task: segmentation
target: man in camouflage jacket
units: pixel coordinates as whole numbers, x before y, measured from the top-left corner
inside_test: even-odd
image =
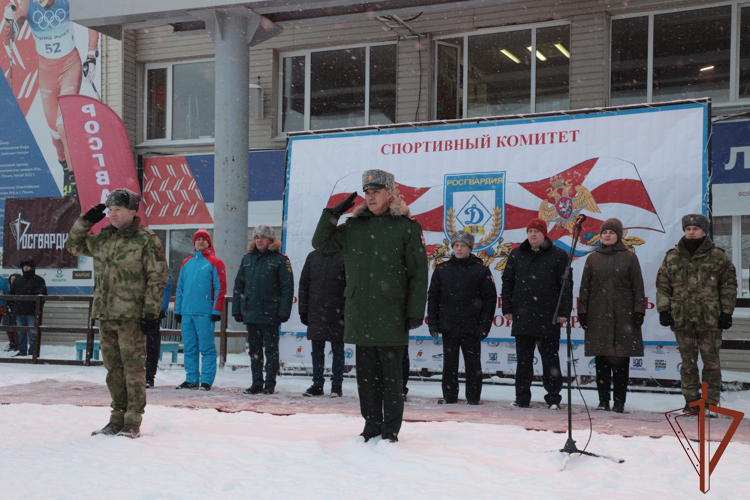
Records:
[[[697,366],[698,352],[703,360],[702,380],[708,384],[707,398],[715,403],[719,403],[721,387],[720,350],[722,342],[722,330],[732,327],[732,315],[736,304],[737,282],[735,267],[728,256],[707,237],[708,219],[700,214],[688,214],[682,218],[682,226],[685,234],[676,247],[667,252],[656,278],[657,297],[656,304],[662,326],[670,326],[674,332],[682,359],[681,373],[682,392],[686,401],[686,409],[690,403],[700,399],[700,383]]]
[[[135,215],[140,201],[140,195],[126,189],[115,189],[108,197],[106,203],[95,206],[75,222],[66,244],[66,249],[74,255],[93,257],[95,284],[92,318],[99,320],[100,345],[107,374],[107,384],[112,398],[110,422],[102,429],[91,434],[119,435],[134,438],[140,437],[140,426],[146,403],[146,334],[158,327],[164,287],[168,284],[168,268],[161,242],[152,230],[140,224],[140,218]],[[104,208],[109,209],[110,224],[98,234],[89,234],[90,229],[105,217]]]

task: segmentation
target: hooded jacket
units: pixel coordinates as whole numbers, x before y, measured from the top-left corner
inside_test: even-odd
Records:
[[[290,318],[294,295],[294,285],[291,264],[287,256],[280,252],[282,243],[279,239],[275,239],[262,254],[256,247],[255,242],[250,242],[248,246],[248,252],[242,259],[234,284],[232,310],[232,316],[241,315],[245,324],[278,324]]]
[[[307,339],[319,341],[342,342],[344,337],[344,309],[345,305],[344,292],[346,285],[346,280],[343,255],[339,252],[330,254],[313,251],[307,257],[300,278],[298,291],[299,303],[299,314],[308,316]]]
[[[65,246],[74,255],[85,255],[93,258],[95,283],[92,318],[103,320],[125,320],[156,319],[160,315],[164,291],[169,279],[168,268],[161,242],[154,232],[146,226],[140,226],[140,217],[135,217],[131,224],[119,230],[111,224],[107,226],[98,234],[88,233],[94,224],[81,217],[74,223]]]
[[[401,199],[394,199],[385,213],[375,217],[364,202],[356,207],[352,215],[344,224],[338,225],[338,217],[328,211],[323,211],[313,238],[313,247],[320,252],[327,253],[342,251],[344,255],[346,278],[345,299],[345,342],[363,346],[405,346],[408,342],[407,318],[424,319],[428,280],[428,262],[423,242],[421,226],[409,216],[409,209]]]
[[[210,236],[206,233],[200,235],[208,240],[209,246],[206,250],[200,251],[194,250],[192,255],[183,261],[176,288],[175,303],[175,314],[203,316],[220,315],[223,308],[227,288],[226,281],[226,270],[223,261],[216,257]]]
[[[454,255],[448,260],[437,265],[432,277],[428,293],[428,313],[429,325],[436,326],[440,333],[446,335],[476,335],[478,331],[489,332],[491,327],[497,301],[497,294],[495,284],[490,269],[486,267],[481,259],[472,254],[467,259],[457,259]]]
[[[32,258],[26,258],[21,263],[21,269],[24,266],[31,266],[31,271],[22,271],[22,275],[15,280],[10,290],[10,295],[47,295],[46,281],[35,273],[36,263]],[[12,307],[14,315],[34,315],[36,312],[36,306],[35,301],[13,301]]]
[[[513,314],[511,329],[511,336],[560,337],[560,325],[552,322],[561,288],[568,257],[565,251],[553,245],[550,239],[546,237],[538,251],[534,251],[528,239],[512,251],[502,276],[502,315]],[[569,318],[572,302],[572,283],[564,295],[558,317]]]

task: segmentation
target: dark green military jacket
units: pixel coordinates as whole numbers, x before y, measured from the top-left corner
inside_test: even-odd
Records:
[[[235,280],[233,295],[232,315],[242,314],[244,323],[267,324],[279,324],[279,318],[290,318],[294,296],[294,285],[291,264],[287,256],[279,251],[282,245],[280,240],[275,239],[264,253],[260,253],[252,241],[248,247],[248,253],[243,258]]]
[[[675,323],[671,330],[693,329],[700,330],[718,330],[718,320],[721,312],[733,314],[736,302],[737,286],[736,270],[728,256],[707,237],[692,257],[683,244],[684,236],[675,248],[668,251],[658,272],[656,282],[657,293],[656,304],[658,312],[670,311]]]
[[[323,212],[311,243],[316,250],[326,253],[343,251],[345,262],[346,282],[345,295],[345,342],[363,346],[402,346],[408,343],[407,318],[424,318],[428,281],[428,261],[423,243],[421,225],[408,216],[408,207],[400,200],[395,200],[384,214],[376,216],[362,203],[344,224],[337,226],[338,218],[327,211]]]
[[[103,320],[115,320],[148,318],[153,319],[157,318],[161,310],[164,290],[169,280],[167,263],[161,242],[157,235],[148,227],[140,226],[140,218],[136,216],[131,224],[119,231],[110,224],[98,234],[88,234],[94,224],[79,217],[70,232],[65,247],[72,255],[94,257],[94,299],[92,313],[93,318]]]

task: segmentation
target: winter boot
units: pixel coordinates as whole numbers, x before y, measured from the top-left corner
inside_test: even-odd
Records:
[[[212,386],[207,383],[201,383],[200,388],[197,390],[204,391],[210,391],[212,387]]]
[[[382,439],[388,441],[392,443],[398,442],[398,439],[397,434],[393,433],[383,433],[382,435]]]
[[[99,430],[92,432],[91,436],[102,435],[107,435],[109,436],[116,435],[123,429],[123,425],[117,424],[110,422],[103,428]]]
[[[369,440],[374,438],[380,436],[380,434],[369,434],[364,432],[360,434],[364,439],[365,442],[368,442]]]
[[[612,406],[612,412],[617,413],[624,413],[624,402],[616,401],[615,401]]]
[[[194,384],[186,381],[181,384],[175,387],[175,389],[185,389],[196,390],[200,387],[196,384]]]
[[[154,379],[152,378],[147,378],[146,383],[146,388],[149,389],[154,387]]]
[[[272,387],[267,387],[263,389],[262,393],[265,395],[270,395],[274,394],[274,388]]]
[[[333,398],[338,398],[343,396],[342,390],[342,386],[338,385],[333,385],[331,388],[331,393],[330,397]]]
[[[128,424],[123,426],[123,428],[116,435],[122,437],[127,437],[133,439],[139,438],[141,434],[140,435],[140,430],[139,426]]]
[[[610,411],[610,408],[609,401],[600,401],[598,407],[595,409],[598,411]]]
[[[263,387],[259,385],[253,385],[247,389],[243,391],[246,394],[258,394],[262,392],[263,391]]]
[[[473,400],[471,401],[467,401],[467,405],[480,405],[480,402],[477,400]]]
[[[449,400],[445,398],[442,398],[438,400],[437,403],[441,405],[450,404],[457,404],[457,401],[453,400]]]
[[[323,387],[315,385],[311,385],[303,394],[303,396],[308,397],[313,397],[322,396],[324,395],[324,391]]]
[[[515,402],[511,403],[511,407],[525,408],[529,408],[529,403],[514,401]]]

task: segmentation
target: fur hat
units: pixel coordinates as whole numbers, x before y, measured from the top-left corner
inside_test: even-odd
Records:
[[[474,237],[471,233],[464,231],[455,231],[451,236],[450,243],[452,248],[456,243],[461,242],[467,245],[472,250],[474,246]]]
[[[394,174],[378,169],[372,169],[364,172],[362,178],[363,191],[370,189],[394,189]]]
[[[622,222],[615,218],[608,219],[601,225],[599,233],[600,235],[606,230],[610,230],[616,233],[618,241],[622,241],[623,235],[623,227]]]
[[[682,217],[682,226],[683,232],[689,226],[696,226],[702,229],[708,234],[709,223],[708,219],[705,215],[699,214],[688,214]]]
[[[140,195],[125,188],[119,188],[112,191],[109,195],[105,203],[106,207],[115,206],[121,207],[137,211],[139,206],[140,199]]]
[[[203,238],[207,240],[209,244],[209,248],[210,247],[212,246],[212,242],[211,238],[209,234],[205,228],[201,228],[194,234],[193,241],[193,245],[195,245],[196,240],[199,238]]]
[[[271,227],[267,225],[261,224],[256,227],[253,232],[253,240],[257,236],[267,237],[271,240],[275,240],[275,230]]]
[[[536,229],[543,233],[546,238],[547,236],[547,222],[540,218],[535,218],[530,220],[526,227],[527,231],[530,229]]]
[[[23,268],[24,266],[28,266],[35,270],[36,266],[36,263],[34,259],[30,257],[24,258],[21,262],[19,267]]]

